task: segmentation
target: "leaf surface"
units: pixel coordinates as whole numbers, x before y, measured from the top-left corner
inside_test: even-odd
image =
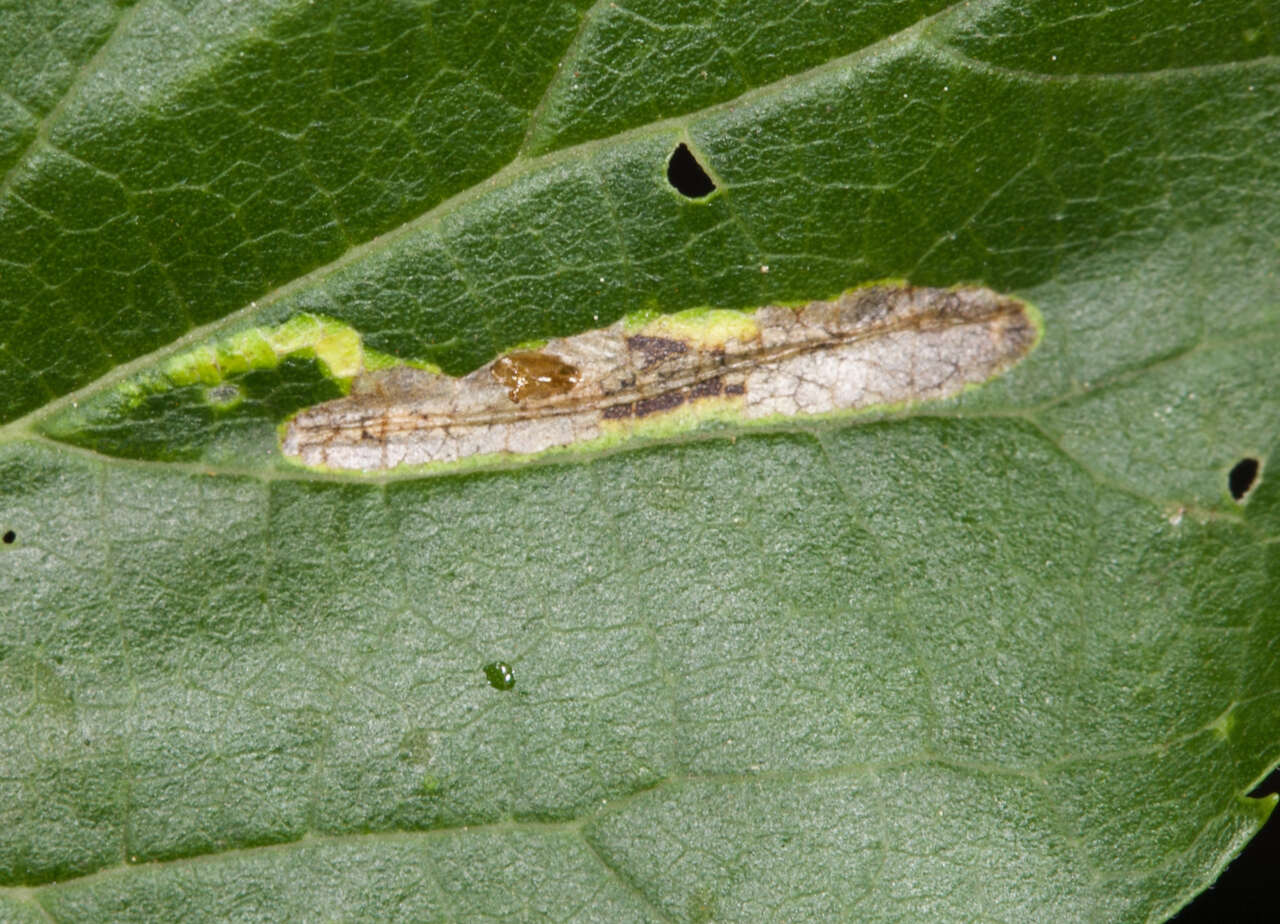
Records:
[[[710,13],[700,4],[265,2],[79,3],[54,12],[0,10],[0,533],[0,916],[33,920],[289,918],[1161,920],[1203,889],[1259,828],[1276,800],[1245,795],[1280,758],[1280,483],[1268,469],[1280,440],[1280,173],[1275,4],[924,3],[743,4]],[[884,277],[942,286],[974,281],[1036,304],[1046,322],[1042,345],[1008,375],[957,398],[858,423],[788,421],[765,432],[714,431],[564,463],[422,478],[341,478],[281,465],[278,426],[290,413],[342,393],[351,356],[433,363],[462,375],[518,344],[604,326],[631,312],[807,301]],[[693,201],[667,183],[667,157],[683,141],[718,187]],[[1232,497],[1227,474],[1244,457],[1261,462],[1250,492]],[[258,365],[231,365],[230,342],[272,344]]]

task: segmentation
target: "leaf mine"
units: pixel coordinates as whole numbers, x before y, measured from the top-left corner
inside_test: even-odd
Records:
[[[350,395],[300,411],[287,425],[282,452],[304,465],[337,470],[376,472],[484,457],[498,459],[591,444],[640,432],[658,419],[688,430],[707,417],[751,422],[890,407],[948,397],[1000,374],[1022,359],[1038,342],[1040,328],[1033,308],[1021,300],[980,287],[935,288],[882,284],[850,290],[830,301],[813,301],[798,307],[768,306],[747,312],[708,312],[660,317],[633,331],[625,322],[547,342],[540,350],[509,353],[461,378],[401,365],[357,376]]]

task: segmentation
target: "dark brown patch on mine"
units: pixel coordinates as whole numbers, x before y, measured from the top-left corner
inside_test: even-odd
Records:
[[[674,390],[636,401],[635,408],[635,417],[641,418],[653,413],[672,409],[684,403],[685,399],[685,392],[678,390]]]
[[[631,417],[635,411],[635,406],[633,401],[619,404],[611,405],[602,410],[604,419],[619,419]]]
[[[723,385],[721,377],[717,376],[695,384],[689,389],[689,396],[690,400],[694,400],[702,398],[718,396],[722,391]]]
[[[1015,320],[1011,321],[1005,329],[1004,335],[1010,343],[1015,344],[1024,352],[1028,350],[1034,345],[1037,335],[1037,328],[1025,314],[1018,314]]]
[[[578,368],[552,355],[536,351],[518,351],[499,357],[492,365],[491,372],[496,381],[507,387],[509,396],[514,403],[530,398],[546,398],[563,394],[571,390],[579,381],[580,373]]]
[[[724,394],[731,396],[739,396],[745,394],[745,385],[738,383],[736,384],[730,384],[724,387]]]
[[[642,367],[646,369],[670,356],[688,353],[688,346],[685,342],[669,338],[638,335],[625,338],[629,349],[642,352],[644,356]]]

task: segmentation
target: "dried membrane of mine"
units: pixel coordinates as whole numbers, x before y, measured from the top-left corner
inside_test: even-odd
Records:
[[[528,454],[586,443],[667,415],[707,409],[749,420],[860,409],[947,397],[1001,373],[1026,355],[1038,340],[1038,329],[1025,302],[978,287],[944,289],[894,285],[878,285],[852,290],[831,301],[815,301],[798,308],[770,306],[743,313],[708,313],[705,320],[660,318],[635,330],[624,322],[549,342],[539,350],[512,352],[458,379],[405,366],[371,372],[356,378],[351,395],[301,411],[288,425],[282,451],[307,465],[346,470],[378,471],[499,454]]]

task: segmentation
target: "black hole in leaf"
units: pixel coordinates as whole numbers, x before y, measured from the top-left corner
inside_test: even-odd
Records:
[[[672,186],[683,195],[690,198],[698,198],[706,196],[716,189],[715,184],[684,143],[680,143],[670,157],[667,167],[667,177]]]
[[[1228,481],[1230,493],[1235,500],[1240,501],[1250,489],[1256,481],[1259,469],[1259,460],[1250,457],[1246,457],[1238,462],[1230,471]]]
[[[8,530],[3,535],[3,542],[6,544],[11,544],[15,542],[16,538],[16,533],[12,530]]]

